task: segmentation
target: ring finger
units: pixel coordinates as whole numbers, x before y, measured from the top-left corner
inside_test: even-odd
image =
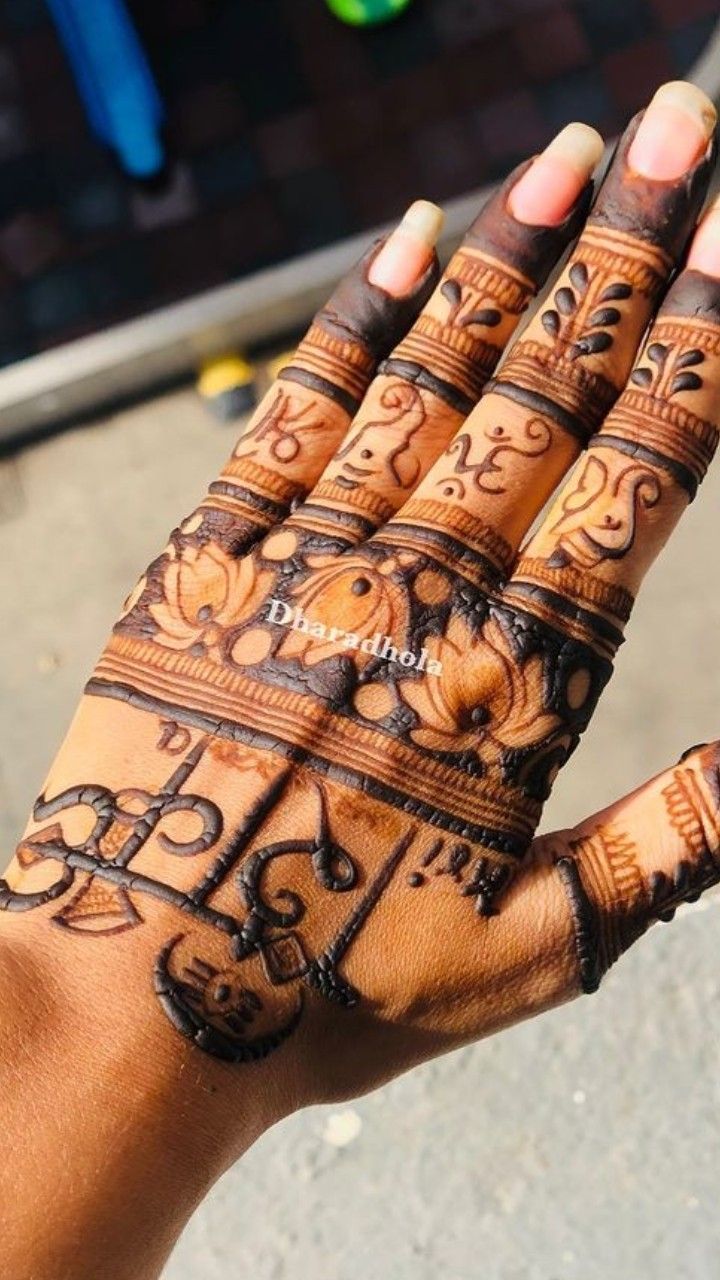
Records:
[[[601,658],[612,659],[640,583],[697,490],[716,449],[720,419],[720,202],[712,206],[693,239],[686,268],[670,289],[624,391],[520,559],[503,601],[554,624],[574,639],[589,644]]]

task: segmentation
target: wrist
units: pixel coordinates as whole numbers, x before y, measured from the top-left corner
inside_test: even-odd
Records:
[[[101,1274],[109,1280],[151,1280],[157,1275],[185,1222],[218,1176],[270,1126],[295,1107],[282,1056],[238,1069],[212,1059],[172,1033],[147,986],[147,969],[135,953],[113,950],[110,966],[101,939],[79,969],[70,938],[41,921],[2,916],[0,920],[0,1186],[7,1270],[17,1280],[89,1280]]]

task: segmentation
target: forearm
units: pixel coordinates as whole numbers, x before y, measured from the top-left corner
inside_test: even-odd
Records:
[[[285,1084],[282,1060],[248,1065],[239,1081],[230,1068],[200,1053],[171,1034],[157,1010],[138,947],[114,952],[112,967],[105,962],[102,944],[79,957],[62,930],[5,913],[0,918],[0,1212],[3,1275],[22,1280],[154,1280],[191,1212],[226,1166],[238,1158],[264,1130],[294,1105]]]

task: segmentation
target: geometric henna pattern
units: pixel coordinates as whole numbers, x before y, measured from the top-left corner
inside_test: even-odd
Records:
[[[630,873],[637,881],[639,874],[632,844],[627,836],[607,828],[600,828],[590,837],[569,843],[570,853],[556,857],[554,863],[566,893],[572,918],[581,991],[590,994],[597,990],[607,969],[655,922],[670,922],[680,905],[697,901],[704,892],[720,881],[720,864],[717,853],[705,844],[694,860],[680,859],[671,875],[658,871],[651,875],[648,882],[627,899],[634,908],[624,914],[600,912],[594,904],[603,901],[597,894],[607,870]],[[599,869],[600,883],[593,883],[593,869]]]
[[[566,893],[573,926],[580,984],[585,993],[596,990],[606,970],[656,921],[671,921],[679,904],[696,901],[703,892],[720,881],[720,848],[718,842],[719,777],[716,752],[710,752],[704,760],[692,749],[656,789],[644,793],[638,803],[638,813],[643,815],[632,836],[611,817],[593,826],[579,838],[548,837],[551,857]],[[654,828],[654,818],[660,827],[668,824],[673,838],[678,837],[678,856],[671,873],[657,870],[644,877],[636,840],[645,840]],[[633,813],[627,813],[627,826],[633,826]],[[689,766],[684,762],[689,754],[695,758]]]

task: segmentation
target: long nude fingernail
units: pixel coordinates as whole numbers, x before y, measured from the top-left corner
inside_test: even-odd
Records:
[[[566,126],[535,159],[512,189],[508,198],[508,206],[511,213],[517,220],[529,225],[557,225],[565,219],[580,193],[586,185],[602,154],[604,145],[601,135],[593,128],[582,123],[574,122]]]
[[[441,209],[430,201],[418,200],[410,206],[371,264],[368,276],[369,282],[395,296],[403,296],[417,283],[427,268],[443,224],[444,216]]]
[[[704,92],[689,82],[675,81],[661,85],[646,109],[628,153],[628,164],[639,174],[652,179],[668,181],[681,177],[705,152],[717,122],[717,113],[712,102]]]
[[[708,209],[697,228],[691,243],[687,261],[687,267],[720,280],[720,196]]]

